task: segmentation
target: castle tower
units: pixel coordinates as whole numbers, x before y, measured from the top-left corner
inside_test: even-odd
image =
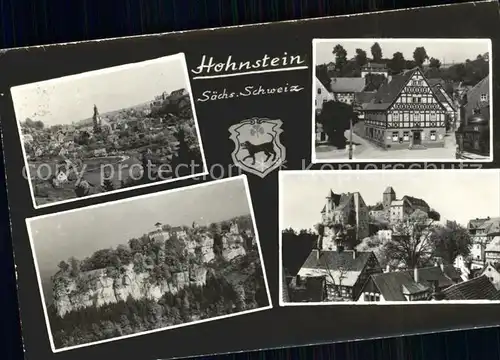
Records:
[[[387,187],[383,194],[383,205],[384,209],[389,208],[392,202],[392,201],[396,199],[396,194],[392,187],[390,186],[388,187]]]

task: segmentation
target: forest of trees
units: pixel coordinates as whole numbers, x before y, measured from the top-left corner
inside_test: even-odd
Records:
[[[203,264],[200,251],[194,254],[186,254],[184,241],[180,239],[172,232],[170,238],[163,244],[160,240],[154,241],[145,234],[139,238],[130,239],[127,245],[120,245],[113,249],[101,249],[81,261],[73,257],[59,263],[59,270],[52,278],[54,288],[66,285],[69,278],[75,280],[79,292],[89,291],[89,284],[80,273],[105,268],[109,277],[117,277],[125,271],[124,265],[133,263],[135,272],[149,272],[149,282],[173,281],[172,273],[184,271],[191,267],[205,266],[207,270],[207,283],[203,286],[192,285],[185,287],[175,294],[166,293],[158,302],[146,299],[136,300],[130,297],[126,301],[97,307],[89,307],[73,311],[62,317],[58,316],[53,303],[48,308],[50,323],[56,347],[64,347],[106,339],[110,338],[233,313],[269,305],[258,251],[249,241],[243,242],[246,249],[246,255],[229,261],[224,260],[215,248],[219,246],[215,240],[228,231],[231,223],[236,222],[243,237],[245,230],[253,230],[253,223],[250,215],[235,218],[230,220],[212,224],[208,226],[182,227],[190,239],[200,242],[203,233],[214,237],[214,246],[215,260],[207,264]],[[171,230],[170,225],[162,225],[163,230]],[[53,297],[57,300],[56,290]]]
[[[225,272],[211,271],[205,286],[190,286],[181,290],[176,294],[166,293],[158,302],[146,299],[135,300],[130,297],[124,302],[120,302],[99,307],[90,307],[71,312],[62,318],[58,316],[53,305],[48,308],[49,318],[55,346],[57,348],[65,347],[107,339],[204,319],[226,315],[249,309],[259,308],[268,305],[268,300],[262,272],[260,266],[256,266],[257,271],[245,279],[243,285],[244,299],[237,290],[237,285],[226,280]],[[237,264],[233,264],[233,272],[245,270],[249,263],[259,261],[258,254],[254,252],[249,254]]]

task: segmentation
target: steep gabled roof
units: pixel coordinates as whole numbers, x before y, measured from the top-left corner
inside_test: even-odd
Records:
[[[417,206],[422,206],[429,207],[428,203],[422,199],[409,196],[406,195],[402,198],[407,200],[411,203],[410,204]]]
[[[373,252],[356,252],[356,256],[354,256],[353,251],[345,250],[340,252],[336,251],[324,250],[320,251],[318,259],[318,249],[313,249],[301,268],[332,270],[342,267],[349,271],[362,271]]]
[[[454,284],[458,276],[450,269],[446,267],[442,270],[439,266],[420,268],[418,270],[418,284],[414,279],[414,270],[390,272],[371,275],[372,280],[386,301],[406,301],[404,290],[409,291],[414,291],[407,294],[422,292],[429,290],[431,282],[437,282],[440,288],[448,287]],[[453,280],[449,277],[452,276]]]
[[[469,107],[474,107],[480,103],[480,98],[481,94],[488,94],[489,96],[489,75],[488,75],[467,92],[466,97],[467,95],[467,102],[466,106]],[[488,95],[486,103],[490,104],[489,103],[489,97]]]
[[[369,103],[373,98],[376,94],[376,91],[363,91],[355,93],[354,98],[355,103],[362,105],[362,104]]]
[[[331,78],[330,88],[332,92],[337,93],[344,93],[348,92],[351,93],[355,93],[363,91],[365,84],[365,79],[358,77],[337,77],[335,78]]]
[[[413,279],[411,274],[405,271],[401,272],[395,271],[397,272],[391,272],[371,275],[372,280],[386,301],[405,301],[407,300],[403,292],[405,285],[410,286],[416,284]],[[421,290],[425,291],[430,288],[426,287]]]
[[[363,109],[368,110],[386,110],[391,106],[415,72],[419,71],[418,68],[416,68],[407,71],[400,75],[395,75],[385,81],[380,87],[376,94],[370,102],[363,105]]]
[[[496,217],[494,218],[478,218],[470,220],[468,224],[468,228],[471,229],[484,229],[488,235],[488,233],[493,233],[500,232],[500,217]]]
[[[482,275],[478,277],[452,286],[442,291],[446,300],[499,300],[499,292],[485,275]]]
[[[436,96],[437,99],[442,103],[447,103],[454,111],[455,109],[455,105],[450,101],[451,99],[445,95],[445,91],[441,83],[436,83],[435,85],[431,85],[431,88]]]

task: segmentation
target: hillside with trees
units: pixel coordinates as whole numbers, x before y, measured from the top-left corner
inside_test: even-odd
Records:
[[[242,216],[231,220],[204,226],[197,226],[173,228],[168,225],[162,225],[162,232],[173,231],[167,240],[152,237],[147,234],[111,249],[103,249],[96,251],[89,257],[79,260],[74,257],[59,263],[59,270],[52,278],[54,301],[48,305],[49,320],[56,348],[77,345],[174,325],[236,313],[269,305],[258,249],[254,240],[251,216]],[[231,246],[231,238],[245,250],[228,259],[224,251]],[[205,250],[213,251],[214,257],[208,261],[203,257]],[[71,303],[70,311],[61,313],[60,307]],[[133,290],[125,297],[117,296],[127,288]],[[166,289],[155,297],[150,290]],[[116,295],[116,300],[105,301],[107,297]],[[235,233],[232,224],[237,224],[239,231]],[[194,244],[194,251],[187,251]],[[168,284],[167,290],[162,284]],[[183,235],[176,235],[175,230]]]
[[[387,65],[390,75],[399,74],[405,70],[411,69],[418,66],[423,70],[426,78],[439,78],[452,83],[474,86],[489,74],[489,53],[479,54],[474,58],[468,59],[463,63],[457,63],[449,65],[443,65],[440,60],[436,58],[430,53],[428,53],[424,46],[416,46],[411,59],[406,59],[402,52],[396,52],[391,55],[383,53],[383,48],[376,42],[370,47],[371,57],[362,49],[356,49],[356,55],[350,59],[347,58],[347,52],[342,45],[338,44],[332,48],[332,62],[334,65],[334,69],[329,71],[326,64],[320,64],[316,66],[316,75],[321,82],[328,88],[332,77],[361,77],[361,68],[371,62]]]

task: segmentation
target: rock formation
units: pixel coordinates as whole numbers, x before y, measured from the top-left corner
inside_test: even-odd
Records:
[[[82,272],[77,277],[72,277],[65,273],[58,272],[52,279],[53,283],[54,306],[58,315],[62,317],[72,311],[92,306],[97,307],[121,301],[126,301],[129,296],[136,300],[145,298],[157,301],[166,293],[175,294],[185,287],[195,285],[203,287],[206,283],[208,270],[206,264],[215,259],[214,246],[214,239],[206,232],[198,233],[196,237],[183,237],[185,248],[184,253],[198,256],[201,261],[201,265],[186,267],[185,271],[172,272],[169,278],[159,281],[154,279],[150,267],[141,272],[137,272],[132,263],[124,265],[112,274],[108,273],[108,269],[100,269]],[[222,256],[224,260],[229,261],[246,254],[243,237],[234,233],[227,233],[222,236],[223,241]],[[164,248],[157,253],[158,259],[164,256]]]

